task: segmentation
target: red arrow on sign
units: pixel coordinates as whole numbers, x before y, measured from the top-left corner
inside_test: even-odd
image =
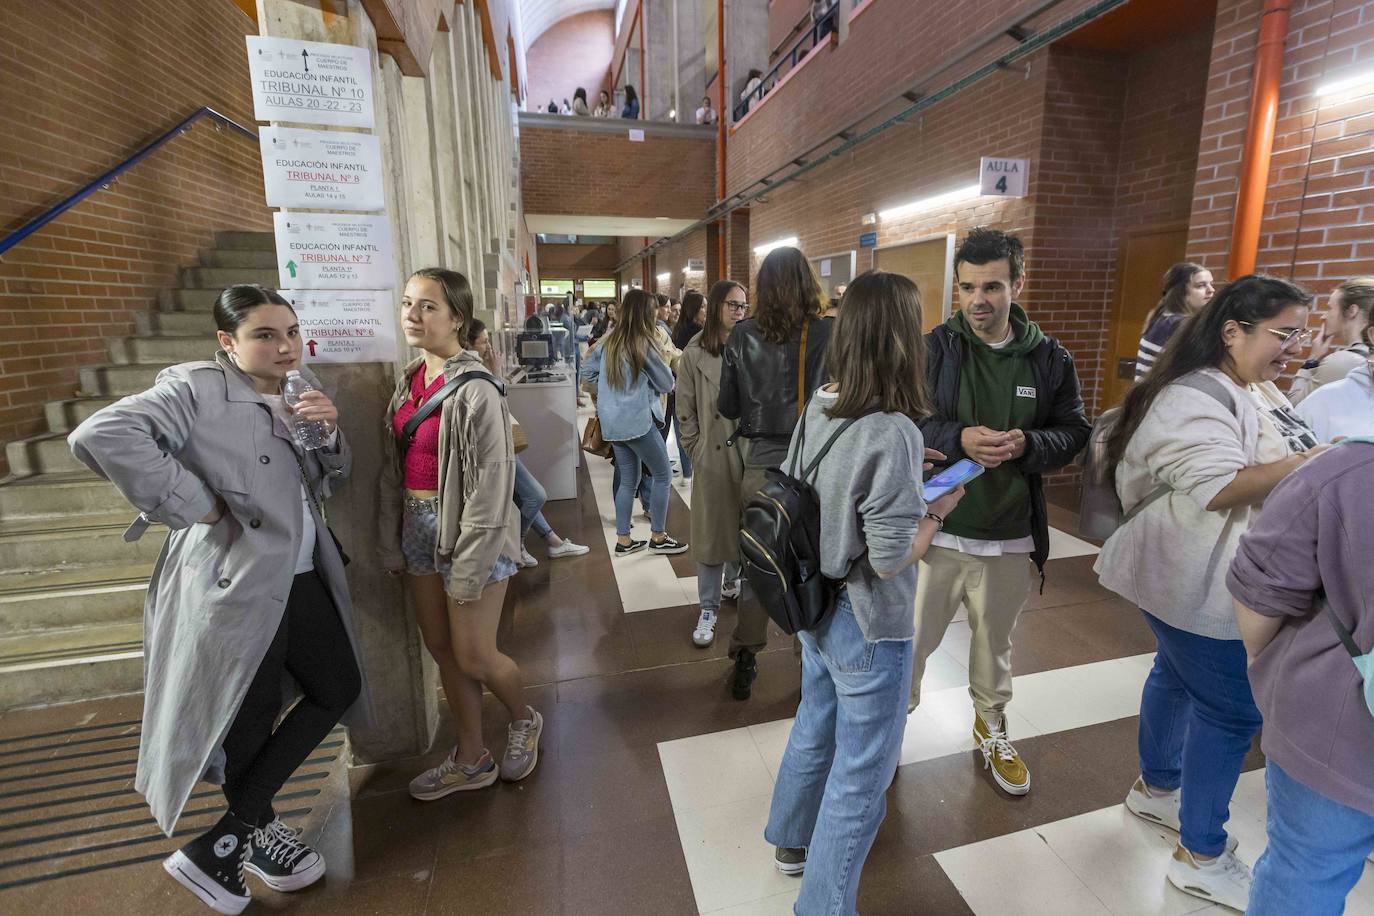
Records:
[[[312,358],[316,356],[316,351],[317,343],[313,339],[306,342],[306,346],[309,350],[309,354]]]

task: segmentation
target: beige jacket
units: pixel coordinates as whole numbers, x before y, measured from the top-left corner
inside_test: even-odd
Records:
[[[519,556],[519,516],[513,501],[515,466],[510,415],[505,398],[494,385],[480,380],[467,383],[445,401],[440,411],[440,442],[447,444],[439,453],[439,527],[435,564],[452,563],[447,592],[455,601],[469,601],[479,598],[501,554],[514,558]],[[380,490],[378,554],[384,569],[401,569],[406,565],[401,546],[401,527],[405,494],[401,451],[392,427],[395,413],[409,395],[412,375],[423,368],[423,358],[417,358],[405,367],[389,405],[384,424],[384,459]],[[477,353],[464,350],[447,361],[443,369],[446,382],[466,371],[488,371]]]
[[[717,407],[722,358],[710,354],[700,346],[701,334],[697,334],[686,346],[678,368],[675,411],[680,425],[679,444],[692,458],[694,475],[691,499],[691,547],[697,563],[708,565],[738,562],[741,491],[744,470],[741,440],[733,445],[726,445],[737,424],[722,417]]]

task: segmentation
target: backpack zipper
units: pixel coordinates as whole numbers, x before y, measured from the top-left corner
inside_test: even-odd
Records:
[[[762,494],[758,494],[774,504],[783,515],[789,526],[793,523],[792,522],[790,515],[782,504],[775,498]]]
[[[779,565],[770,551],[765,547],[746,529],[741,529],[741,535],[745,538],[749,540],[758,551],[769,563],[773,568],[774,572],[782,586],[784,593],[788,590],[788,585],[786,579],[783,575]]]

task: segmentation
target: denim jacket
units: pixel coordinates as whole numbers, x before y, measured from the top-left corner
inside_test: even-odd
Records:
[[[607,441],[627,441],[640,438],[665,421],[659,396],[673,390],[674,378],[671,370],[653,347],[647,350],[645,367],[627,388],[614,388],[602,372],[604,350],[597,346],[583,361],[579,377],[582,382],[595,382],[597,387],[597,411],[601,424],[603,438]]]

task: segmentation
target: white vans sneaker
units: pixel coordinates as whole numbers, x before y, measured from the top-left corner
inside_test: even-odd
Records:
[[[693,641],[696,646],[704,648],[712,645],[714,638],[717,621],[717,614],[713,611],[702,608],[693,635]]]
[[[517,562],[517,566],[524,568],[531,568],[538,565],[538,560],[529,553],[529,551],[522,546],[521,551],[521,555]]]
[[[550,558],[557,558],[583,555],[589,553],[589,547],[577,544],[569,540],[564,539],[561,544],[556,547],[550,546],[547,551]]]
[[[1190,851],[1179,845],[1169,863],[1167,874],[1169,882],[1184,893],[1243,912],[1247,907],[1253,880],[1251,870],[1229,850],[1212,860],[1203,862],[1196,859]]]

